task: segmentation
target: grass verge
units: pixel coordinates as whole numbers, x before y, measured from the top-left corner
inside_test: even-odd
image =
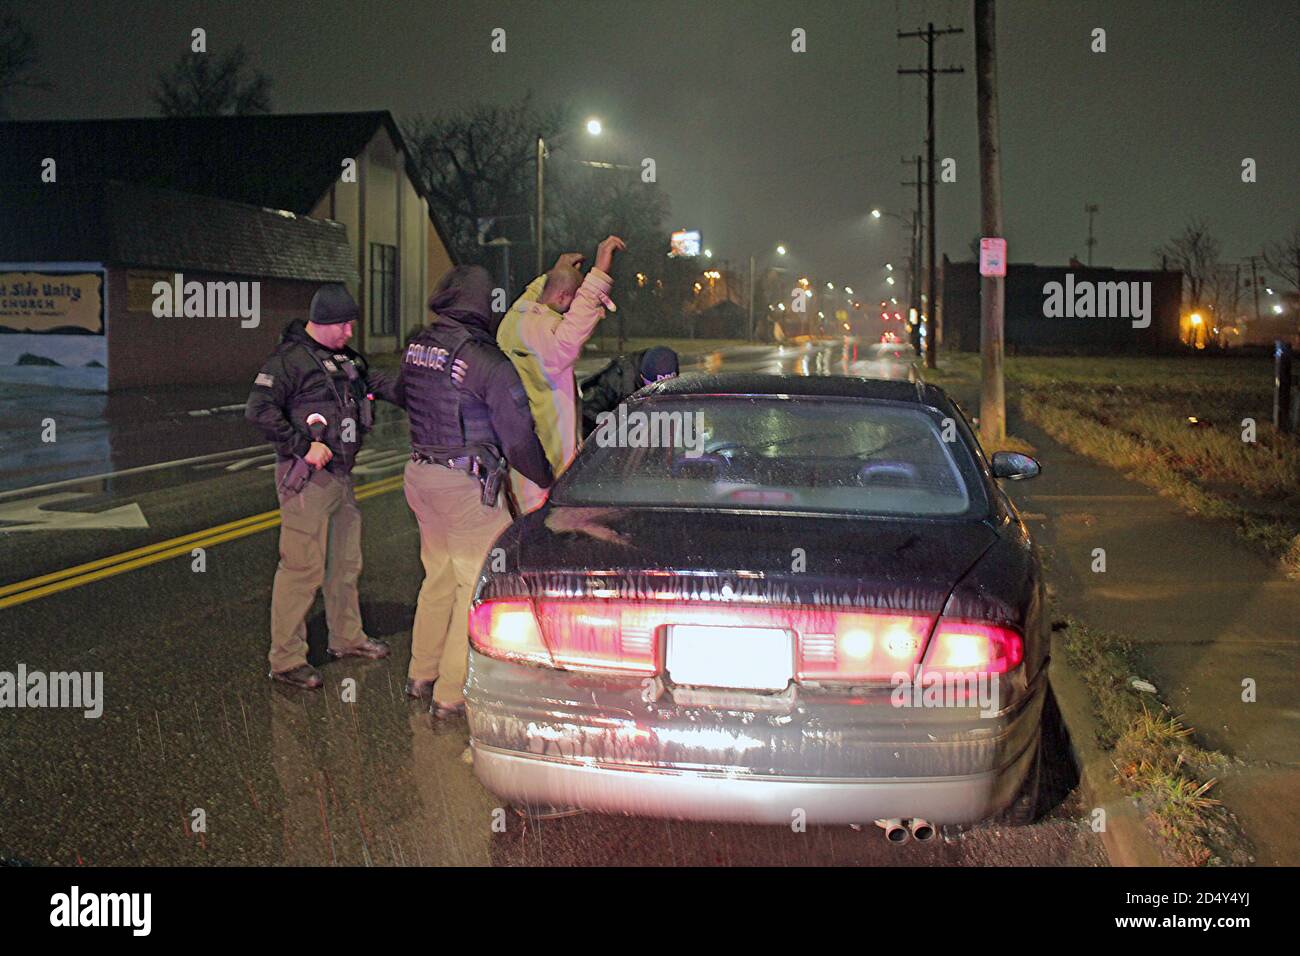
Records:
[[[1136,671],[1131,644],[1121,637],[1092,629],[1072,618],[1066,618],[1064,644],[1068,660],[1089,691],[1099,723],[1098,743],[1109,753],[1118,783],[1134,797],[1170,864],[1200,866],[1239,865],[1250,861],[1248,843],[1230,813],[1211,794],[1228,757],[1199,747],[1192,738],[1193,731],[1154,694],[1132,687]]]
[[[1230,521],[1242,538],[1258,545],[1278,560],[1287,576],[1300,580],[1300,442],[1274,433],[1268,422],[1271,411],[1271,369],[1267,360],[1186,356],[1168,357],[1012,357],[1006,361],[1007,394],[1026,419],[1078,453],[1118,469],[1176,501],[1193,515]],[[949,387],[978,385],[979,364],[977,355],[946,354],[941,369],[924,371],[925,380]],[[1247,421],[1253,422],[1254,440],[1249,442]]]

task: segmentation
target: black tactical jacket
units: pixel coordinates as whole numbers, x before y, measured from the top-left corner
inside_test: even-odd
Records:
[[[644,386],[640,373],[641,363],[647,349],[616,357],[600,370],[580,383],[582,415],[582,437],[586,438],[597,428],[599,414],[606,412],[614,412],[621,403]]]
[[[459,457],[466,445],[489,444],[505,455],[510,465],[541,487],[550,487],[555,477],[538,438],[526,391],[513,365],[497,345],[492,331],[471,320],[460,321],[444,316],[434,316],[434,321],[410,338],[396,384],[409,416],[412,448],[437,456]]]
[[[303,321],[296,319],[285,329],[280,342],[255,379],[246,407],[246,419],[255,425],[273,445],[280,461],[306,455],[312,441],[306,418],[316,412],[328,421],[322,440],[334,454],[326,469],[341,476],[350,472],[367,430],[369,393],[399,405],[403,404],[394,378],[377,370],[371,371],[364,356],[349,347],[330,351],[310,336]],[[349,376],[349,365],[355,376]]]

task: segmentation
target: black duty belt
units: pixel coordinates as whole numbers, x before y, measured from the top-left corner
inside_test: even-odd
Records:
[[[437,464],[455,470],[468,471],[472,463],[472,456],[463,456],[454,458],[446,457],[437,457],[418,452],[412,452],[411,460],[417,463],[426,464]]]

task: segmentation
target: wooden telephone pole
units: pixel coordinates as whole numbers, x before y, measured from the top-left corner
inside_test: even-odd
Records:
[[[975,34],[981,192],[982,236],[988,238],[1003,238],[1003,227],[1000,168],[1000,143],[996,63],[996,44],[994,0],[975,0]],[[991,451],[1006,438],[1005,391],[1003,373],[1004,341],[1005,281],[1002,276],[981,276],[981,372],[980,434],[982,444]]]
[[[937,74],[963,73],[962,67],[934,68],[934,44],[940,36],[964,33],[961,28],[947,28],[936,30],[931,21],[925,31],[899,32],[897,38],[920,38],[927,44],[927,67],[912,69],[897,69],[899,74],[925,75],[927,82],[927,168],[928,234],[927,239],[929,296],[925,313],[928,317],[926,333],[926,368],[937,368],[936,352],[938,333],[938,306],[936,264],[935,193],[935,146],[934,79]]]

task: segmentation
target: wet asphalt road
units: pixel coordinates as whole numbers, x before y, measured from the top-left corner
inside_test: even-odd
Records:
[[[471,775],[464,720],[436,724],[401,692],[420,577],[417,530],[398,488],[366,498],[362,608],[368,632],[394,646],[389,661],[330,663],[323,693],[308,694],[273,685],[264,677],[269,590],[276,562],[275,531],[266,530],[206,547],[206,570],[194,571],[190,552],[6,608],[0,587],[0,670],[102,671],[104,715],[88,720],[77,710],[0,709],[0,858],[44,864],[575,865],[1105,865],[1105,856],[1062,772],[1055,781],[1054,810],[1037,826],[1016,830],[986,824],[946,841],[890,846],[875,828],[813,827],[801,834],[785,828],[671,822],[587,815],[539,822],[524,820],[485,791]],[[149,527],[131,527],[132,513],[122,512],[121,527],[48,529],[20,507],[52,492],[0,497],[0,517],[29,524],[29,531],[0,531],[0,586],[272,510],[275,501],[265,460],[247,452],[67,490],[90,494],[46,506],[94,512],[138,506]],[[799,374],[906,375],[906,366],[882,368],[854,360],[853,346],[751,351],[716,365]],[[173,454],[174,442],[133,435],[131,459],[156,462],[254,445],[257,437],[224,420],[208,434],[216,445]],[[360,485],[400,475],[404,427],[395,415],[374,439]],[[319,605],[310,622],[314,663],[323,661],[325,633]],[[346,678],[355,678],[355,703],[343,700]]]

